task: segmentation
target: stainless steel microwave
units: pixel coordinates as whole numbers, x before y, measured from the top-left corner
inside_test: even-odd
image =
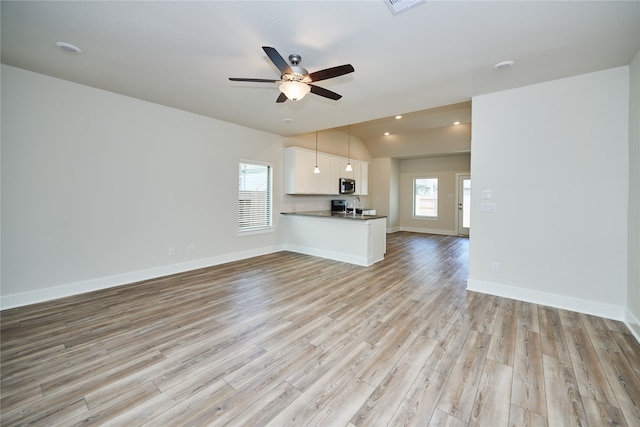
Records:
[[[356,183],[354,179],[344,178],[340,178],[339,181],[339,193],[342,194],[351,194],[355,193],[356,189]]]

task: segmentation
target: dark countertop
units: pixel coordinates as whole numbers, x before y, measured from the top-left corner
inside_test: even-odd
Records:
[[[382,219],[387,217],[383,215],[368,215],[356,214],[354,218],[352,213],[345,214],[338,212],[333,212],[329,210],[323,210],[321,211],[308,211],[286,212],[281,212],[281,214],[286,215],[292,215],[312,217],[334,218],[336,219],[359,220],[365,220]]]

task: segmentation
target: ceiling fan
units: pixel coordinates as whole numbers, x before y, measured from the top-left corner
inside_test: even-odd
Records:
[[[280,83],[279,88],[281,92],[276,102],[281,103],[289,99],[295,101],[301,100],[308,92],[334,100],[339,100],[342,96],[330,90],[311,84],[311,83],[336,77],[353,72],[354,70],[353,66],[349,64],[333,67],[310,73],[305,69],[299,66],[301,60],[301,56],[296,54],[289,55],[290,66],[274,47],[263,46],[262,48],[273,63],[281,71],[281,76],[280,80],[276,80],[249,78],[228,78],[232,81],[273,83]]]

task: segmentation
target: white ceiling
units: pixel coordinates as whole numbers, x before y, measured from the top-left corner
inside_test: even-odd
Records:
[[[287,136],[364,122],[368,124],[352,126],[352,134],[365,138],[378,132],[385,125],[371,120],[465,102],[476,95],[628,64],[640,49],[640,1],[531,1],[428,1],[394,17],[382,0],[356,1],[69,1],[1,1],[1,60],[6,64],[254,128]],[[260,47],[265,45],[275,47],[285,59],[293,52],[302,55],[301,65],[311,72],[350,62],[356,72],[316,84],[344,95],[340,101],[333,101],[311,94],[298,102],[274,103],[279,93],[276,84],[230,82],[228,77],[279,79],[279,73]],[[416,112],[406,126],[443,126],[453,118],[437,108],[438,116],[430,119]],[[56,41],[72,42],[84,51],[78,55],[68,55],[55,47]],[[494,71],[493,64],[505,60],[515,60],[515,67],[504,71]],[[468,109],[463,121],[471,121]]]

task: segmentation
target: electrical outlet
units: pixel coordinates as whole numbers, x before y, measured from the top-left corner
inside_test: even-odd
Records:
[[[169,255],[174,256],[176,253],[176,249],[174,247],[170,247],[169,250]]]
[[[491,265],[491,271],[495,273],[499,273],[500,271],[500,263],[498,262],[493,262]]]
[[[193,243],[189,244],[187,249],[188,253],[193,253],[195,249],[195,247]]]

